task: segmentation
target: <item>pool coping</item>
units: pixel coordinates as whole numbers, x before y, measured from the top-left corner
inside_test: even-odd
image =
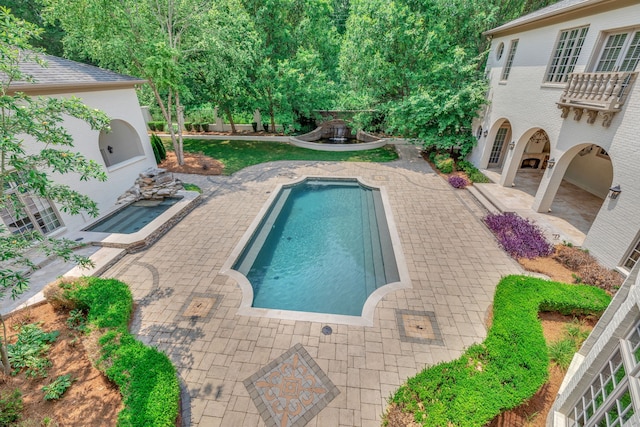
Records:
[[[362,326],[373,326],[375,311],[378,304],[387,294],[402,289],[412,288],[411,281],[400,239],[392,212],[389,198],[385,186],[375,185],[358,176],[325,176],[321,177],[304,175],[288,183],[278,184],[256,215],[251,223],[224,263],[219,273],[233,278],[241,288],[242,294],[242,300],[237,311],[238,315],[289,320],[296,320]],[[379,190],[388,227],[400,280],[383,285],[370,294],[363,307],[361,316],[356,316],[274,309],[256,308],[251,306],[253,302],[253,287],[245,275],[232,268],[234,264],[257,229],[266,214],[283,187],[293,186],[309,179],[330,179],[338,181],[351,181],[356,180],[360,185]]]
[[[362,151],[380,148],[390,143],[388,139],[381,139],[376,141],[356,144],[321,144],[313,142],[309,142],[301,140],[295,137],[289,137],[289,142],[293,145],[303,148],[319,151],[331,151],[335,152],[358,151]]]
[[[96,232],[81,230],[66,238],[88,244],[105,247],[126,249],[128,253],[132,253],[137,252],[151,245],[156,241],[190,212],[201,202],[202,198],[199,192],[180,190],[176,194],[180,199],[172,206],[140,230],[134,233],[127,234],[121,233],[114,233]],[[118,206],[99,218],[93,223],[97,223],[110,215],[125,207]]]

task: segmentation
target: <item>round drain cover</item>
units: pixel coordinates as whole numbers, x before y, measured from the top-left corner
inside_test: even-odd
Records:
[[[332,329],[331,327],[327,325],[322,328],[322,333],[325,335],[331,335],[332,333]]]

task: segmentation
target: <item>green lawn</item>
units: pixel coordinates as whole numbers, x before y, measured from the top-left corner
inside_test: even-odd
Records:
[[[398,158],[395,148],[390,145],[374,150],[346,152],[335,152],[319,151],[301,148],[286,143],[278,142],[223,140],[208,140],[184,139],[184,152],[201,153],[221,161],[224,165],[224,175],[230,175],[237,171],[249,166],[266,162],[282,160],[342,161],[373,162],[388,162]],[[170,148],[170,142],[166,145]]]

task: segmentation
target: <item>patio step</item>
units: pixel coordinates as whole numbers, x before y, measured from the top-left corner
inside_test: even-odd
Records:
[[[508,211],[490,192],[486,190],[486,186],[493,185],[497,184],[480,184],[476,183],[471,186],[467,186],[466,189],[486,208],[489,212],[494,214],[503,212]]]

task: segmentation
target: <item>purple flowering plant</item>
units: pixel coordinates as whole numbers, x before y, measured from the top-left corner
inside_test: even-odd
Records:
[[[540,227],[532,221],[524,218],[512,212],[506,212],[497,214],[489,214],[484,218],[484,222],[495,235],[505,251],[509,253],[513,258],[532,258],[548,256],[553,253],[553,246],[546,240]]]
[[[460,189],[465,187],[468,185],[468,181],[463,177],[453,175],[448,177],[448,181],[450,185],[456,188]]]

